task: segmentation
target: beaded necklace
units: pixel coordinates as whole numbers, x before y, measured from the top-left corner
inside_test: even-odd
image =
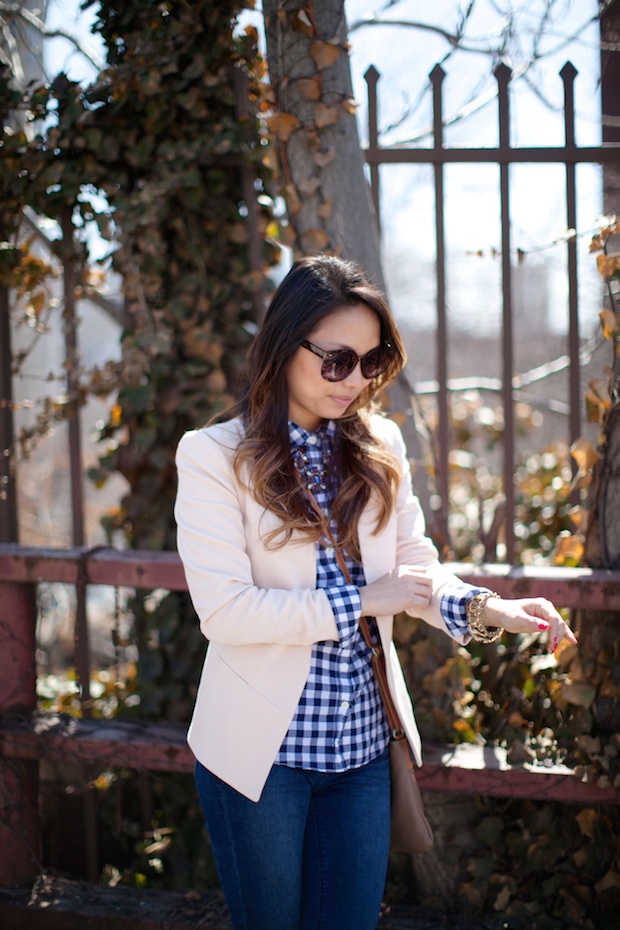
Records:
[[[329,468],[331,461],[331,452],[328,448],[323,450],[322,458],[320,464],[310,464],[308,455],[300,448],[295,448],[292,453],[294,465],[301,476],[307,489],[313,493],[327,490],[327,479],[329,475]]]

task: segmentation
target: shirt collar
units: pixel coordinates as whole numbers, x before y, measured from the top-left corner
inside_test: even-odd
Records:
[[[307,431],[289,419],[288,423],[289,435],[291,446],[302,446],[308,444],[308,439],[312,436],[317,437],[319,443],[309,443],[312,444],[320,444],[325,437],[333,438],[336,432],[336,426],[334,420],[323,421],[316,431]]]

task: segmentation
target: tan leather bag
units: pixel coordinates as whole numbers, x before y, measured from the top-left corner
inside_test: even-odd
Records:
[[[391,733],[390,742],[391,798],[391,827],[390,848],[394,851],[406,852],[411,854],[426,852],[432,848],[434,840],[432,830],[426,817],[409,746],[395,705],[389,690],[386,673],[385,658],[381,645],[373,642],[366,618],[361,617],[360,628],[365,641],[372,653],[372,665],[386,713]],[[310,489],[301,482],[317,515],[321,518],[325,537],[334,546],[338,563],[347,582],[351,584],[352,580],[341,550]]]
[[[360,627],[365,640],[372,652],[372,665],[384,705],[391,733],[390,744],[391,794],[391,827],[390,848],[395,851],[407,852],[411,854],[429,851],[433,846],[433,833],[425,814],[422,800],[408,743],[389,689],[385,668],[385,659],[381,645],[372,642],[366,618],[361,618]]]

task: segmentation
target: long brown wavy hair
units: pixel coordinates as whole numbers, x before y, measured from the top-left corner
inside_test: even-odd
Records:
[[[312,509],[297,477],[290,450],[287,368],[296,351],[323,319],[335,311],[364,303],[378,315],[381,328],[381,340],[393,346],[388,369],[364,388],[355,405],[344,417],[335,420],[336,432],[332,462],[339,478],[332,512],[340,544],[357,560],[361,559],[357,528],[360,517],[372,494],[379,505],[375,533],[384,526],[392,509],[400,474],[400,464],[381,446],[370,430],[370,418],[377,406],[372,402],[377,393],[396,377],[406,362],[404,346],[384,296],[366,277],[357,264],[334,257],[320,255],[297,260],[275,292],[260,330],[248,354],[247,384],[239,403],[231,413],[242,417],[246,434],[235,454],[234,467],[239,481],[244,464],[251,479],[248,489],[256,501],[281,519],[283,527],[267,535],[266,543],[277,549],[289,542],[294,532],[316,541],[322,536],[319,518]]]

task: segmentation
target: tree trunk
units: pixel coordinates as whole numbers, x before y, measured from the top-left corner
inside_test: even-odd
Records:
[[[620,647],[618,641],[618,612],[581,610],[576,613],[576,627],[579,638],[579,651],[568,668],[571,681],[578,685],[587,686],[588,690],[581,689],[578,693],[583,696],[583,703],[575,708],[574,715],[580,717],[581,731],[601,741],[602,746],[581,740],[580,747],[585,765],[600,761],[600,750],[605,756],[605,743],[613,741],[620,728]],[[601,457],[595,467],[589,493],[591,517],[585,545],[584,561],[590,567],[620,570],[620,426],[620,404],[616,404],[608,411],[603,430],[605,442],[600,451]],[[620,768],[615,753],[606,775],[614,777],[620,773]]]
[[[616,404],[608,411],[603,430],[605,441],[600,453],[601,457],[595,467],[589,495],[590,499],[589,507],[593,516],[586,539],[584,558],[586,564],[591,567],[600,567],[611,570],[620,568],[620,492],[620,404]]]
[[[282,174],[291,227],[289,242],[295,252],[328,251],[359,262],[376,285],[384,287],[376,219],[364,168],[352,98],[352,84],[349,64],[344,0],[326,0],[308,10],[302,10],[297,0],[263,0],[270,81],[275,91],[278,112],[270,124],[278,141]]]
[[[325,0],[311,10],[301,8],[297,0],[264,0],[263,7],[267,44],[268,67],[276,112],[269,124],[276,139],[282,195],[287,203],[288,225],[280,229],[282,241],[293,249],[295,256],[317,251],[340,255],[358,262],[377,286],[385,291],[376,215],[366,174],[353,105],[344,0]],[[424,460],[422,442],[411,413],[412,400],[404,380],[400,379],[389,390],[389,409],[392,414],[404,413],[398,417],[411,458],[418,464]],[[417,493],[429,528],[434,524],[426,472],[419,468],[414,478]]]

